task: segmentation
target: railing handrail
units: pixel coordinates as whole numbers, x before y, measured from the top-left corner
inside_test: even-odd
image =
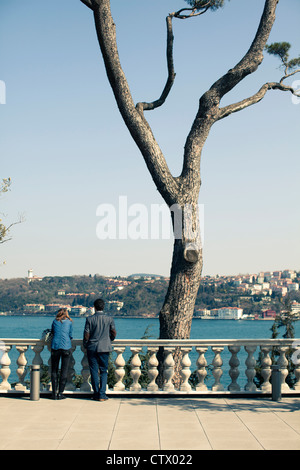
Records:
[[[218,393],[224,391],[228,393],[269,393],[271,388],[270,382],[272,371],[271,367],[275,362],[280,368],[281,388],[287,393],[297,393],[300,388],[300,365],[296,362],[294,373],[295,379],[292,391],[287,381],[289,358],[292,352],[298,357],[300,348],[300,338],[283,338],[269,339],[263,338],[215,339],[155,339],[117,339],[113,342],[115,373],[116,382],[113,386],[113,393],[131,393],[142,392],[139,380],[142,375],[142,363],[139,355],[143,353],[144,347],[148,352],[146,358],[147,364],[146,368],[149,382],[144,393]],[[1,393],[12,389],[9,379],[11,372],[11,360],[9,356],[12,350],[16,349],[19,355],[16,361],[18,380],[15,386],[15,392],[26,391],[24,380],[28,363],[25,355],[30,348],[35,354],[30,364],[39,365],[44,364],[41,354],[45,350],[49,356],[51,349],[51,343],[45,343],[44,339],[24,338],[0,338],[0,389]],[[70,365],[66,390],[71,391],[77,390],[72,380],[76,374],[75,370],[77,347],[81,355],[80,362],[83,382],[80,386],[80,392],[91,393],[90,374],[86,349],[84,348],[82,339],[72,339],[72,358]],[[126,357],[131,350],[132,355],[128,363],[132,382],[129,389],[125,389],[124,377],[125,373]],[[163,347],[162,369],[163,379],[163,384],[158,386],[156,379],[159,373],[158,350]],[[175,372],[175,360],[180,360],[180,380],[179,389],[175,389],[173,379]],[[240,362],[238,356],[245,361],[243,368],[247,383],[242,387],[238,381],[240,374],[239,366]],[[257,371],[255,354],[258,355],[261,386],[254,382]],[[225,369],[231,383],[223,384],[221,379]],[[188,382],[192,373],[191,359],[196,367],[192,382]],[[176,347],[180,349],[182,354],[178,357]],[[47,363],[51,367],[51,353]],[[213,382],[209,390],[209,382],[212,378]],[[223,368],[223,358],[226,362]],[[227,392],[223,386],[227,385]],[[195,361],[195,352],[198,357]],[[205,357],[207,352],[207,361]]]
[[[300,342],[300,338],[280,338],[272,339],[258,338],[256,339],[248,338],[240,339],[173,339],[115,339],[112,344],[114,346],[168,346],[189,346],[193,347],[202,346],[231,346],[236,345],[245,346],[249,345],[280,346],[284,345],[291,346],[296,342]],[[35,338],[0,338],[0,349],[2,343],[14,346],[15,345],[34,345],[38,343],[45,344],[44,340]],[[77,346],[82,344],[82,339],[73,339],[72,344]]]

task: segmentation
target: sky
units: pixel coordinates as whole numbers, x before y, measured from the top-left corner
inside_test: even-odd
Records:
[[[12,178],[11,190],[0,198],[2,218],[7,225],[23,215],[24,221],[11,229],[12,240],[0,245],[0,278],[26,277],[29,268],[37,276],[89,275],[126,276],[136,272],[169,276],[173,241],[171,236],[167,239],[135,239],[117,236],[113,239],[100,239],[98,231],[102,207],[114,208],[117,222],[125,200],[127,205],[126,222],[135,221],[134,209],[142,206],[151,226],[151,208],[163,204],[144,162],[120,115],[107,79],[97,40],[91,11],[78,0],[39,2],[35,0],[0,0],[0,31],[1,83],[6,85],[5,104],[0,104],[0,134],[1,178]],[[300,104],[288,93],[270,90],[262,102],[224,119],[214,125],[202,152],[200,204],[203,215],[202,231],[204,260],[203,275],[230,275],[282,269],[300,269],[299,174],[299,120]],[[242,58],[253,40],[264,5],[263,0],[230,0],[223,9],[190,20],[174,20],[174,56],[176,77],[174,86],[164,106],[145,114],[173,175],[178,176],[181,171],[184,143],[197,111],[199,98],[222,75]],[[112,12],[116,27],[120,58],[135,102],[153,100],[159,97],[166,81],[165,43],[166,37],[165,17],[187,4],[182,0],[111,0]],[[292,44],[290,57],[298,57],[300,52],[299,35],[300,4],[299,0],[279,0],[276,20],[268,42],[288,41]],[[241,100],[255,93],[264,82],[280,80],[282,71],[276,58],[267,54],[258,70],[224,98],[222,105]],[[300,74],[286,82],[300,87]]]

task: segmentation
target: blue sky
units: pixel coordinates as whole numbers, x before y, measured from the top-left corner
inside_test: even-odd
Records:
[[[84,274],[123,275],[140,272],[169,275],[173,240],[99,240],[96,235],[98,205],[106,203],[118,206],[119,196],[126,196],[129,205],[139,203],[150,209],[151,205],[163,203],[154,185],[144,162],[121,119],[107,80],[94,28],[92,12],[78,0],[53,0],[49,2],[0,0],[0,33],[1,79],[6,83],[6,105],[0,105],[1,121],[0,135],[1,177],[12,177],[12,190],[1,199],[1,212],[6,214],[5,222],[10,223],[17,219],[19,213],[24,214],[25,222],[13,228],[11,241],[1,245],[1,259],[7,261],[0,269],[0,278],[24,277],[30,267],[38,276]],[[198,203],[204,205],[204,274],[233,274],[290,268],[300,270],[299,227],[299,105],[293,104],[290,94],[272,90],[262,102],[215,124],[203,150],[201,164],[202,186]],[[200,95],[245,54],[254,36],[263,7],[263,0],[231,0],[224,9],[190,20],[174,22],[174,53],[176,76],[174,87],[164,107],[146,114],[174,176],[180,173],[185,139],[195,116]],[[117,29],[120,57],[135,101],[151,101],[160,95],[166,79],[165,40],[165,16],[186,5],[182,0],[112,0],[112,10]],[[291,57],[300,54],[299,34],[300,5],[298,0],[281,0],[269,42],[287,41],[292,44]],[[278,60],[266,55],[265,60],[256,73],[249,77],[225,98],[223,104],[240,100],[256,92],[263,83],[281,78]]]

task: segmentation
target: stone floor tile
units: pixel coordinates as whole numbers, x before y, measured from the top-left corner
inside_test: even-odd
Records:
[[[15,439],[12,441],[8,441],[3,448],[3,450],[56,450],[60,444],[60,440],[54,439],[37,439],[32,440],[26,439]]]
[[[57,450],[106,450],[108,449],[109,441],[107,438],[100,439],[96,439],[92,438],[87,440],[79,439],[65,439],[60,442],[57,448]]]

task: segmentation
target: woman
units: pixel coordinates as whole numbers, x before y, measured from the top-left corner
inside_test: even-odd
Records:
[[[63,394],[66,383],[71,354],[72,325],[72,321],[69,316],[67,309],[62,308],[58,312],[55,319],[52,324],[52,329],[53,336],[51,344],[51,371],[52,393],[52,399],[62,399],[66,397]],[[58,373],[60,358],[61,360],[61,371],[59,381],[58,378]]]

